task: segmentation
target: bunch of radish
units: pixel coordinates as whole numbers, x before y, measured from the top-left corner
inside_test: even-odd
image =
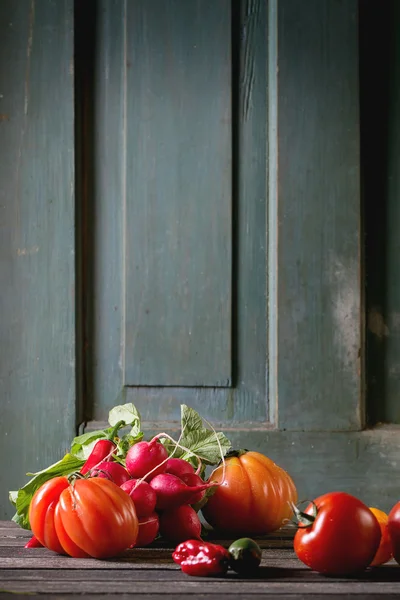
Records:
[[[189,462],[169,455],[166,448],[159,440],[163,437],[171,438],[165,434],[159,434],[150,441],[141,441],[132,446],[127,453],[124,466],[114,460],[114,454],[91,469],[90,476],[106,477],[118,485],[130,496],[134,503],[139,523],[139,533],[134,547],[142,547],[151,543],[159,534],[167,540],[178,543],[190,539],[200,539],[201,525],[198,515],[192,506],[202,500],[208,488],[213,487],[215,483],[205,483],[199,475],[201,464],[200,458],[197,472]],[[174,443],[179,447],[179,441]]]

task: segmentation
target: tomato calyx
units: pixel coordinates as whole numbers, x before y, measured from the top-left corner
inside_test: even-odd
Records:
[[[224,459],[234,458],[239,458],[243,455],[250,451],[247,449],[231,449],[224,455]],[[221,465],[223,461],[220,459],[216,466],[218,466],[217,467]]]
[[[230,449],[225,455],[225,459],[228,458],[235,457],[239,457],[245,454],[250,451],[247,449],[240,449],[234,450],[236,449]]]
[[[318,514],[318,510],[316,505],[312,500],[311,502],[307,501],[302,501],[296,505],[291,502],[291,507],[293,511],[294,515],[294,519],[291,521],[298,529],[302,529],[307,528],[312,526]],[[313,510],[312,514],[306,513],[300,510],[299,506],[307,502],[308,504],[312,503]]]
[[[87,479],[89,478],[89,474],[83,474],[79,472],[74,472],[67,476],[68,483],[73,486],[78,479]]]

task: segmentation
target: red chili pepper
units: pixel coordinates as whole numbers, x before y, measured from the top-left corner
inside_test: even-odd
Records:
[[[115,452],[117,447],[114,441],[113,441],[118,431],[121,427],[125,425],[125,421],[119,421],[110,433],[107,438],[99,440],[95,445],[91,453],[82,467],[80,471],[81,474],[85,474],[101,462],[110,457]]]
[[[187,540],[177,546],[172,555],[174,561],[181,566],[182,571],[191,576],[209,576],[225,574],[227,572],[230,556],[228,551],[223,546],[196,540]]]
[[[26,543],[24,547],[27,548],[34,548],[43,547],[41,543],[39,541],[35,536],[32,536],[27,543]]]

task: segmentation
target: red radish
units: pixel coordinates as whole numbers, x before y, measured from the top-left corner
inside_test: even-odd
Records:
[[[193,487],[197,486],[201,486],[205,483],[200,477],[194,473],[190,473],[182,474],[180,478],[185,483],[189,486]],[[204,498],[206,491],[205,490],[195,493],[191,499],[190,504],[195,504],[199,502]]]
[[[179,458],[169,458],[166,463],[166,467],[165,472],[172,474],[180,478],[183,474],[190,474],[194,473],[194,469],[191,464],[184,460]]]
[[[152,514],[146,517],[139,518],[139,531],[138,536],[135,543],[131,548],[136,547],[143,547],[148,545],[153,542],[158,533],[159,529],[159,516],[154,511]]]
[[[166,467],[166,461],[168,457],[168,453],[164,446],[158,442],[158,438],[154,438],[149,442],[145,441],[139,442],[130,448],[126,456],[126,467],[132,478],[144,478],[148,480],[157,475],[164,472]]]
[[[201,485],[189,486],[178,477],[171,474],[164,473],[156,476],[150,481],[150,485],[157,494],[156,510],[164,510],[173,508],[185,504],[191,504],[193,498],[197,493],[214,486],[214,483],[204,483]]]
[[[91,477],[98,477],[105,478],[110,480],[114,483],[119,486],[126,482],[130,479],[130,476],[126,469],[120,464],[116,462],[108,461],[103,461],[97,465],[95,469],[91,469],[90,474]]]
[[[171,541],[179,543],[191,539],[201,539],[201,524],[198,516],[195,510],[191,506],[183,505],[176,508],[163,512],[160,516],[160,531],[161,535]]]
[[[148,483],[142,480],[130,479],[120,486],[132,499],[135,505],[136,513],[139,519],[142,517],[147,517],[154,512],[156,504],[156,493]]]

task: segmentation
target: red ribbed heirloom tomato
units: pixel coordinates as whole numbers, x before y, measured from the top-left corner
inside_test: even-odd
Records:
[[[29,518],[32,531],[38,540],[47,548],[61,554],[67,554],[76,558],[84,557],[109,558],[117,555],[134,544],[138,534],[138,521],[133,501],[128,494],[111,481],[103,478],[75,479],[70,483],[66,477],[55,477],[42,485],[33,496],[29,511]]]
[[[226,459],[225,477],[223,481],[223,465],[218,466],[209,477],[209,481],[223,482],[218,487],[202,509],[205,519],[216,529],[248,536],[265,534],[279,529],[285,520],[290,518],[292,514],[291,503],[297,503],[297,493],[295,485],[288,473],[278,466],[272,460],[260,453],[252,451],[239,451],[228,453]]]

